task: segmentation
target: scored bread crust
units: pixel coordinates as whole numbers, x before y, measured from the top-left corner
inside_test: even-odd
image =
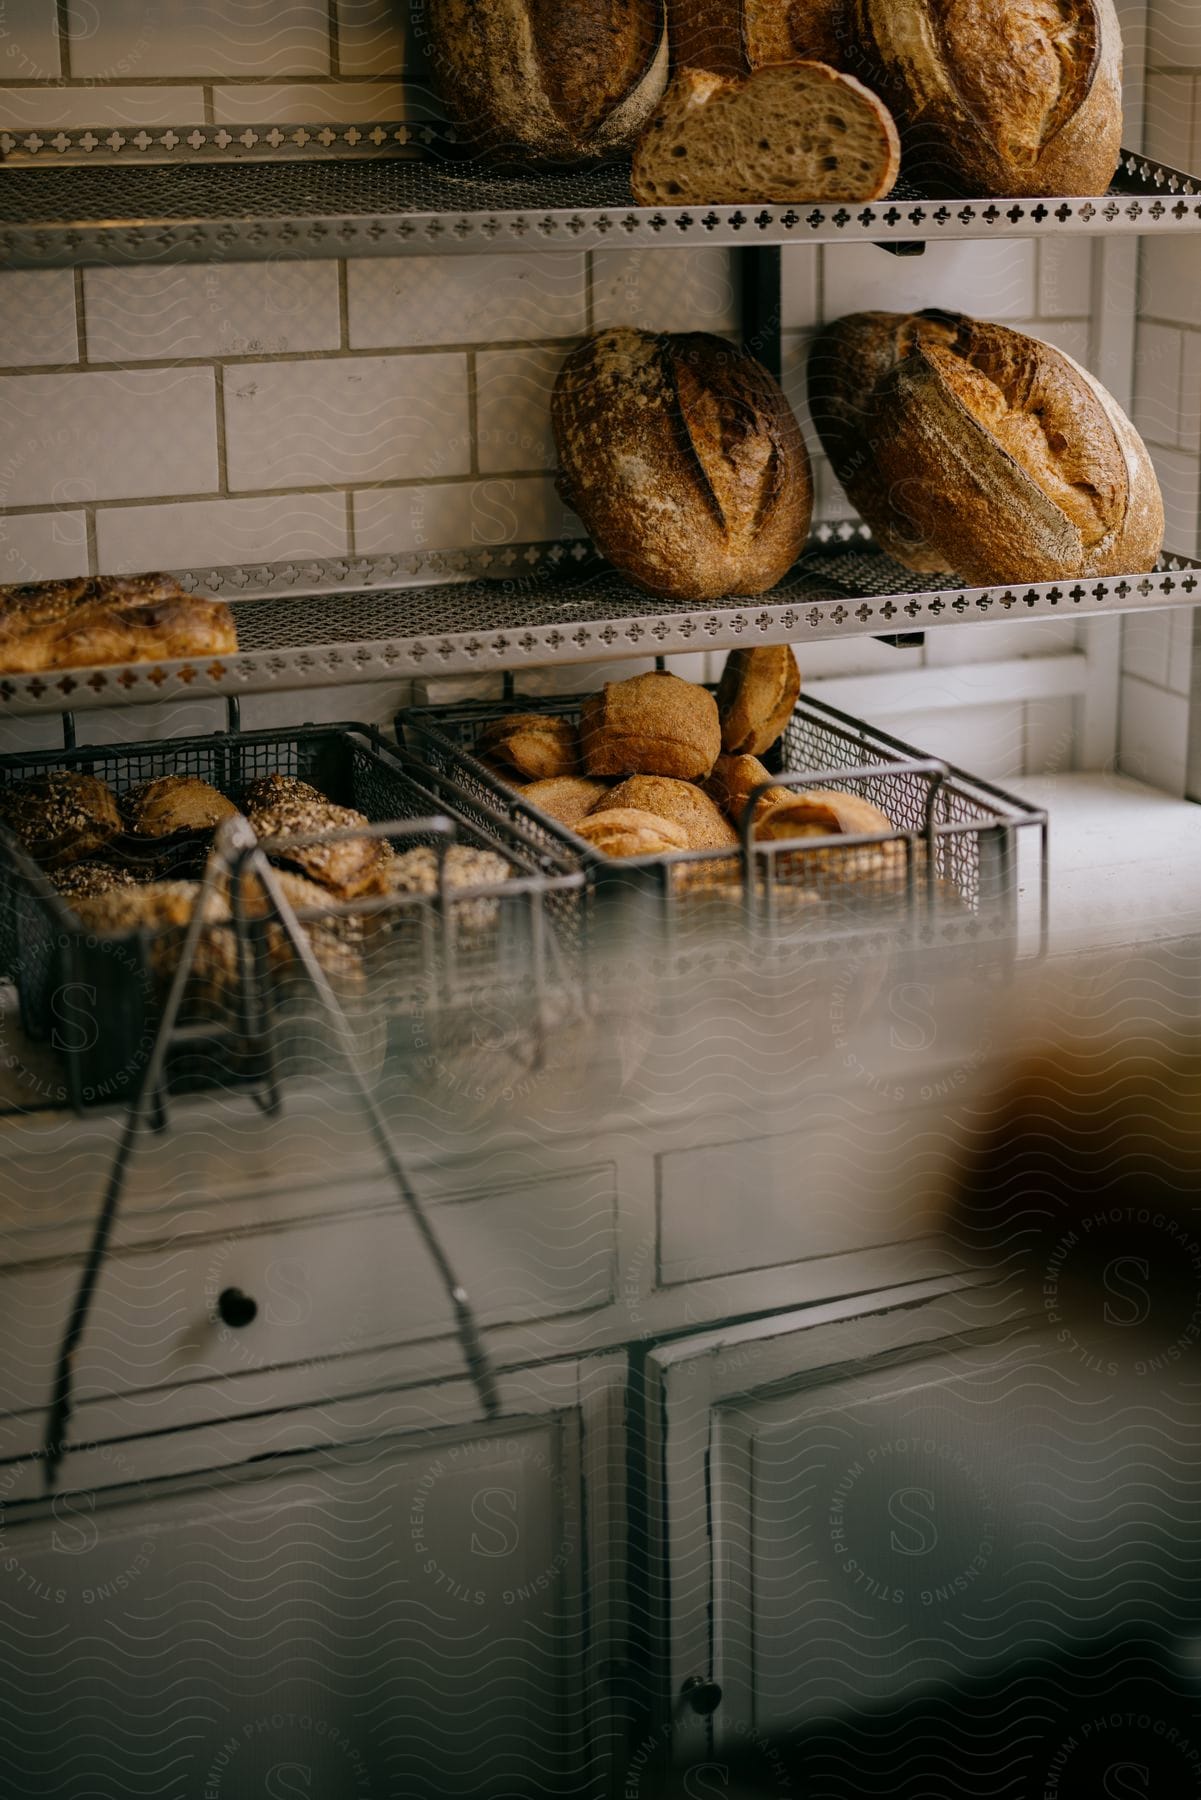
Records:
[[[721,749],[720,729],[716,701],[705,689],[669,673],[656,671],[615,683],[606,683],[600,692],[587,697],[581,709],[580,742],[587,773],[594,777],[657,774],[688,780],[708,776]]]
[[[987,196],[1103,195],[1119,162],[1122,124],[1122,36],[1113,0],[915,0],[856,0],[855,33],[871,71],[868,76],[895,113],[905,145],[907,175],[929,193]]]
[[[607,808],[590,815],[576,827],[577,834],[603,854],[613,857],[630,857],[662,854],[690,848],[687,834],[681,826],[672,820],[634,808]]]
[[[1162,546],[1165,512],[1154,468],[1138,434],[1101,384],[1062,351],[997,325],[973,324],[959,353],[923,343],[885,379],[879,398],[877,452],[880,478],[893,487],[904,510],[966,580],[979,585],[1137,572],[1153,568]]]
[[[123,662],[233,653],[238,646],[232,611],[223,603],[184,594],[170,577],[151,576],[37,584],[0,588],[0,670],[22,673]]]
[[[775,645],[730,651],[719,683],[717,700],[722,732],[722,746],[725,753],[758,755],[769,749],[781,735],[791,717],[800,694],[801,680],[799,668],[790,645]]]
[[[741,828],[746,808],[754,791],[771,779],[770,771],[752,754],[724,754],[719,757],[705,786],[707,792],[736,828]],[[783,788],[769,788],[756,799],[755,810],[756,821],[766,811],[791,798],[791,791]]]
[[[814,60],[841,67],[850,53],[848,7],[846,0],[671,0],[669,15],[673,71],[689,66],[735,77],[767,64],[803,59]]]
[[[722,76],[694,68],[683,69],[674,79],[634,148],[630,181],[636,199],[643,205],[686,205],[873,201],[889,195],[900,173],[900,139],[888,107],[857,78],[816,61],[793,61],[759,68],[745,76]]]
[[[155,838],[168,836],[183,830],[210,830],[237,813],[235,805],[210,784],[195,776],[167,775],[141,784],[122,795],[121,811],[128,829],[135,835]]]
[[[857,513],[871,527],[880,548],[910,569],[927,573],[949,572],[946,558],[903,510],[893,489],[881,476],[874,453],[879,391],[887,375],[922,342],[961,344],[973,323],[963,315],[931,308],[912,315],[865,311],[837,319],[817,333],[810,348],[807,371],[810,414],[835,473]]]
[[[781,581],[807,542],[813,495],[810,462],[796,421],[780,387],[758,361],[707,333],[655,334],[622,326],[589,337],[566,358],[556,382],[550,410],[561,468],[559,490],[584,521],[602,553],[649,593],[696,601],[761,592]]]
[[[429,52],[434,79],[448,110],[470,135],[471,143],[491,156],[532,162],[573,163],[602,159],[628,148],[661,96],[667,82],[669,54],[665,0],[574,0],[566,7],[558,0],[429,0]]]
[[[58,769],[0,788],[0,822],[44,869],[57,870],[88,858],[103,848],[122,829],[117,799],[111,788],[102,780],[77,770]]]
[[[633,809],[650,813],[679,825],[684,831],[690,848],[699,849],[735,848],[739,841],[737,833],[712,800],[702,789],[686,781],[655,775],[635,775],[622,782],[607,795],[600,810]]]

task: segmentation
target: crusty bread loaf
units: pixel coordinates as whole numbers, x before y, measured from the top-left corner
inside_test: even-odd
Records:
[[[523,805],[531,805],[562,824],[573,827],[603,802],[610,789],[610,783],[585,776],[565,776],[529,783],[520,790]]]
[[[185,594],[169,576],[145,576],[28,584],[0,589],[0,670],[22,673],[131,661],[181,659],[193,656],[227,654],[238,649],[233,616],[226,605]]]
[[[675,77],[634,148],[631,176],[632,191],[642,205],[696,205],[872,201],[890,194],[900,172],[900,141],[891,114],[880,99],[853,76],[811,60],[766,66],[744,77],[728,77],[689,67]]]
[[[881,476],[874,451],[879,393],[886,376],[922,342],[956,345],[970,329],[971,322],[962,315],[931,309],[912,315],[868,311],[839,318],[817,332],[810,347],[807,375],[810,413],[824,448],[851,503],[884,551],[917,572],[938,573],[949,569],[945,555],[925,540],[913,520],[902,511],[895,491]]]
[[[487,763],[497,763],[532,781],[577,774],[579,769],[579,744],[575,725],[563,718],[539,713],[517,713],[489,723],[476,740],[475,751]]]
[[[114,888],[129,888],[137,885],[134,872],[117,863],[101,857],[67,866],[53,873],[51,879],[60,896],[72,907],[76,899],[93,898],[106,893]]]
[[[576,832],[598,851],[612,857],[627,857],[659,855],[689,848],[687,833],[674,821],[633,808],[602,810],[583,819]]]
[[[580,740],[586,768],[591,776],[620,776],[640,773],[665,775],[687,780],[708,776],[721,749],[717,703],[705,689],[669,673],[656,671],[605,685],[600,693],[589,696],[581,709]]]
[[[240,791],[239,800],[247,815],[281,802],[320,803],[327,798],[320,790],[302,779],[277,772],[272,772],[248,781]]]
[[[728,655],[719,684],[717,698],[722,734],[722,749],[728,754],[761,755],[776,742],[791,718],[800,693],[801,679],[795,656],[788,644],[732,650]]]
[[[57,770],[0,788],[0,823],[17,838],[34,860],[48,870],[59,869],[87,859],[103,848],[122,827],[116,797],[106,783],[85,773],[64,769]]]
[[[664,90],[668,73],[668,42],[664,0],[526,0],[428,0],[428,52],[433,76],[446,106],[473,146],[505,161],[573,163],[605,158],[628,148]]]
[[[604,810],[633,809],[650,813],[679,825],[685,832],[689,847],[695,849],[716,849],[736,847],[739,836],[710,797],[700,788],[686,781],[655,775],[635,775],[622,782],[605,798]]]
[[[128,829],[135,835],[151,838],[165,837],[179,831],[210,831],[226,819],[236,816],[237,808],[218,790],[197,777],[189,775],[167,775],[142,784],[124,794],[121,801],[121,812]]]
[[[808,457],[795,419],[778,384],[755,360],[710,334],[661,335],[620,327],[589,338],[567,357],[556,383],[551,407],[564,496],[583,519],[603,554],[648,592],[693,600],[762,592],[782,579],[805,545],[812,508],[812,485]]]
[[[827,63],[836,68],[844,66],[849,50],[850,0],[670,0],[669,21],[673,68],[694,67],[725,75],[740,75],[762,66],[805,59]]]
[[[1104,194],[1119,161],[1122,121],[1122,45],[1114,0],[926,0],[857,0],[855,28],[871,81],[894,112],[903,135],[906,175],[928,193],[1006,196]]]
[[[495,852],[468,845],[451,844],[446,849],[442,863],[446,890],[496,887],[511,878],[514,870],[504,857]],[[395,856],[388,866],[385,883],[389,892],[399,895],[433,897],[439,894],[439,856],[432,847],[421,845]],[[499,900],[486,894],[478,894],[474,898],[455,901],[451,909],[454,922],[461,930],[482,933],[493,928],[499,915]]]
[[[1165,512],[1152,463],[1135,429],[1101,385],[1061,350],[1000,326],[975,323],[956,349],[922,343],[883,382],[878,405],[876,449],[879,474],[921,532],[969,582],[985,585],[1138,572],[1153,568],[1162,546]]]

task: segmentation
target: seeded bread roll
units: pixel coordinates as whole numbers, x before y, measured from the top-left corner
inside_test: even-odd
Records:
[[[685,69],[676,77],[633,150],[631,187],[642,205],[694,205],[874,201],[891,193],[900,172],[900,141],[892,117],[881,100],[857,79],[819,62],[799,61],[762,68],[744,77],[725,77],[697,69]]]
[[[671,820],[633,808],[601,810],[584,819],[577,828],[577,833],[601,853],[616,858],[659,855],[689,848],[688,837],[683,828]]]
[[[914,521],[903,511],[896,492],[881,476],[874,451],[880,391],[887,376],[923,342],[953,347],[967,343],[973,323],[963,315],[930,309],[912,315],[866,312],[845,316],[817,331],[808,356],[808,392],[811,417],[840,482],[857,513],[870,526],[881,548],[908,568],[925,573],[948,572],[947,556],[925,540]]]
[[[194,775],[169,775],[141,784],[122,796],[121,810],[128,829],[135,835],[151,838],[165,837],[182,830],[197,831],[214,830],[223,820],[237,815],[237,807],[216,789]]]
[[[650,813],[679,825],[685,832],[689,847],[695,849],[715,849],[737,847],[739,836],[714,803],[702,789],[685,781],[654,775],[636,775],[619,784],[605,800],[604,810],[633,809]]]
[[[761,66],[807,59],[842,67],[851,51],[849,0],[673,0],[669,10],[673,68],[694,67],[725,75],[741,75]]]
[[[603,802],[611,789],[606,782],[583,776],[567,776],[532,782],[521,789],[522,802],[537,808],[562,824],[573,827]]]
[[[385,841],[363,836],[269,852],[343,900],[382,891],[392,848]],[[248,816],[259,839],[291,838],[347,830],[370,823],[362,813],[324,801],[283,800],[267,807],[253,809]]]
[[[723,340],[701,332],[664,336],[622,327],[590,337],[567,357],[554,388],[552,415],[564,497],[581,516],[603,554],[651,594],[706,601],[728,594],[757,594],[781,580],[805,546],[813,505],[809,458],[793,415],[779,386],[761,365]]]
[[[498,853],[466,845],[452,844],[446,850],[444,860],[446,890],[495,887],[511,878],[512,866]],[[439,890],[439,866],[437,852],[429,846],[419,846],[396,856],[387,869],[387,891],[400,895],[435,896]],[[460,929],[480,933],[493,929],[499,915],[500,901],[485,894],[472,899],[453,902],[451,910],[454,922]]]
[[[669,673],[656,671],[605,685],[601,692],[588,697],[581,711],[580,740],[587,773],[597,777],[642,773],[667,775],[686,780],[708,776],[721,749],[717,703],[706,690]]]
[[[669,71],[665,0],[496,0],[429,0],[426,13],[432,75],[450,114],[461,124],[471,144],[496,158],[535,163],[581,163],[610,157],[628,147],[663,91]]]
[[[894,0],[857,0],[855,29],[871,82],[892,110],[902,131],[907,175],[927,193],[993,196],[1103,195],[1119,162],[1122,124],[1122,50],[1120,28],[1112,0]]]
[[[115,795],[103,780],[78,772],[60,769],[0,789],[0,823],[12,833],[36,861],[50,871],[93,857],[122,827]]]
[[[579,746],[576,727],[567,719],[538,713],[516,713],[486,725],[476,742],[476,751],[483,759],[513,769],[531,781],[578,774],[579,768]]]
[[[770,771],[753,755],[723,755],[718,758],[705,789],[709,796],[737,828],[741,827],[745,810],[755,789],[771,779]],[[772,788],[760,795],[756,803],[755,816],[757,821],[765,811],[792,797],[790,789]]]
[[[758,755],[768,750],[778,739],[791,718],[800,693],[801,679],[795,656],[788,645],[736,649],[728,654],[718,689],[717,702],[721,725],[723,750],[730,754]]]
[[[52,873],[53,885],[64,900],[73,907],[76,900],[95,898],[115,888],[130,888],[137,885],[134,874],[123,866],[101,859],[74,864]]]
[[[1152,463],[1135,429],[1106,390],[1064,352],[997,325],[973,324],[954,349],[923,342],[885,378],[878,395],[876,448],[879,475],[925,539],[971,584],[1035,582],[1143,571],[1153,569],[1163,543],[1164,506]]]
[[[294,802],[306,804],[323,804],[327,797],[313,786],[297,777],[274,772],[253,779],[244,786],[240,793],[241,806],[248,816],[257,810],[262,810],[281,802]]]

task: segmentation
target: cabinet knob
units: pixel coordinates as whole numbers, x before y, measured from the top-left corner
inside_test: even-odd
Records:
[[[258,1314],[257,1302],[238,1288],[231,1287],[222,1291],[218,1297],[217,1308],[220,1317],[225,1324],[234,1329],[241,1329],[251,1324]]]
[[[712,1715],[721,1704],[723,1697],[723,1692],[720,1684],[710,1678],[695,1676],[687,1679],[683,1684],[681,1690],[681,1697],[691,1710],[698,1715],[704,1717]]]

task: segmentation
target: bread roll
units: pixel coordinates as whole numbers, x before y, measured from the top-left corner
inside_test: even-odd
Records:
[[[628,148],[663,92],[668,77],[668,43],[664,0],[503,0],[428,0],[429,57],[435,82],[449,112],[464,128],[471,143],[495,157],[534,163],[579,163],[605,158]]]
[[[866,76],[892,110],[902,131],[906,175],[928,193],[991,196],[1087,195],[1104,193],[1119,162],[1122,124],[1122,52],[1120,28],[1111,0],[914,0],[857,0],[855,31],[870,73]]]
[[[391,846],[384,840],[363,836],[330,841],[269,853],[287,863],[342,901],[383,891],[387,865],[392,855]],[[362,813],[324,800],[313,802],[283,800],[265,808],[253,808],[249,814],[250,822],[259,839],[291,838],[352,829],[370,823]]]
[[[168,775],[142,784],[122,796],[121,810],[128,829],[135,835],[150,838],[167,837],[178,831],[206,831],[215,829],[225,819],[236,816],[237,808],[219,791],[197,777],[189,775]]]
[[[717,703],[706,690],[669,673],[656,671],[605,685],[600,693],[587,697],[581,712],[580,741],[587,773],[595,777],[642,773],[668,775],[684,780],[708,776],[721,749]]]
[[[921,534],[971,584],[1038,582],[1150,570],[1162,547],[1165,512],[1154,468],[1137,432],[1105,389],[1061,350],[996,325],[972,324],[954,348],[923,342],[884,379],[877,399],[876,452],[879,475]]]
[[[809,409],[824,448],[851,503],[885,552],[917,572],[938,573],[948,571],[947,557],[925,539],[914,521],[902,510],[895,492],[882,477],[874,454],[879,393],[886,376],[922,342],[956,345],[970,333],[972,322],[962,315],[931,309],[913,315],[867,312],[845,316],[822,328],[813,339],[808,358]]]
[[[776,645],[733,650],[728,655],[719,684],[717,702],[721,726],[723,751],[729,754],[759,755],[768,750],[779,738],[791,718],[800,693],[801,677],[794,653],[788,645]]]
[[[28,852],[46,870],[56,870],[87,859],[103,848],[122,827],[116,797],[104,781],[80,772],[60,769],[0,788],[0,824],[13,834]]]
[[[900,139],[888,109],[863,83],[820,62],[802,61],[766,67],[743,77],[725,77],[690,67],[676,76],[632,153],[631,187],[642,205],[697,205],[874,201],[891,193],[900,171]]]
[[[605,810],[636,809],[676,823],[684,830],[689,847],[695,849],[719,849],[736,847],[739,841],[737,833],[707,794],[689,782],[656,775],[636,775],[619,784],[605,800]]]
[[[521,789],[522,802],[536,808],[562,824],[572,828],[603,802],[610,789],[606,782],[583,776],[567,776],[532,782]]]
[[[789,792],[785,801],[761,814],[756,820],[756,841],[765,844],[812,838],[892,833],[896,830],[888,816],[860,795],[818,788]],[[778,855],[777,864],[794,865],[800,877],[811,878],[819,872],[843,881],[878,881],[892,888],[905,880],[906,845],[893,837],[892,841],[841,850],[835,848]]]
[[[576,727],[567,719],[538,713],[516,713],[488,724],[476,740],[475,751],[485,762],[500,763],[532,781],[577,774],[579,769],[579,747]]]
[[[494,887],[508,880],[513,874],[512,866],[498,853],[465,845],[450,844],[443,855],[446,890]],[[397,855],[387,867],[386,890],[398,895],[436,896],[439,892],[439,861],[437,852],[429,846],[419,846]],[[499,900],[480,894],[473,899],[454,902],[451,910],[454,922],[460,929],[480,933],[490,930],[496,923],[499,913]]]
[[[75,863],[52,874],[53,885],[67,904],[73,907],[77,899],[94,898],[116,888],[129,888],[137,885],[134,873],[115,862],[99,859]]]
[[[262,810],[280,802],[323,803],[327,797],[313,786],[297,777],[272,772],[263,776],[254,778],[243,786],[239,796],[242,807],[248,816],[257,810]]]
[[[735,828],[741,828],[744,812],[755,790],[773,778],[765,766],[753,755],[723,755],[718,758],[705,788],[712,800],[726,815]],[[756,801],[755,816],[757,821],[765,810],[778,805],[792,797],[791,789],[769,787]]]
[[[726,75],[740,75],[764,65],[807,59],[843,68],[850,50],[849,36],[852,24],[848,0],[673,0],[668,9],[673,68],[695,67]]]
[[[170,577],[151,575],[127,578],[105,578],[0,588],[0,670],[23,673],[130,661],[172,659],[233,653],[238,647],[232,613],[226,605],[185,594]]]
[[[761,365],[720,338],[701,333],[659,335],[620,327],[589,338],[568,356],[556,381],[551,413],[561,467],[560,490],[588,527],[600,550],[638,585],[654,594],[704,601],[730,594],[757,594],[781,580],[805,546],[812,507],[812,484],[808,457],[795,419],[779,386]]]
[[[577,828],[577,833],[602,854],[617,858],[665,854],[689,848],[688,837],[683,828],[671,820],[633,808],[602,810],[584,819]]]

